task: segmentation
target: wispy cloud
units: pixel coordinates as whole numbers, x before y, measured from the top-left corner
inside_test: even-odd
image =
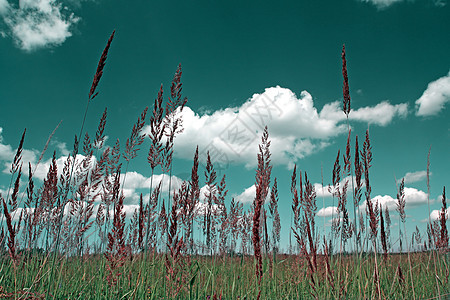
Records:
[[[436,115],[445,107],[446,103],[450,102],[450,71],[447,75],[440,78],[428,84],[427,89],[423,93],[421,97],[415,102],[416,106],[416,116],[431,116]]]
[[[9,30],[6,35],[10,35],[13,39],[18,47],[28,52],[42,48],[57,46],[63,43],[66,39],[72,35],[71,30],[72,26],[78,22],[79,18],[75,16],[73,12],[70,12],[68,7],[63,7],[61,3],[56,2],[56,0],[20,0],[18,6],[10,4],[7,0],[0,0],[0,13]]]
[[[315,106],[312,95],[305,90],[298,96],[288,89],[277,86],[265,89],[264,93],[254,95],[246,102],[240,106],[227,108],[199,115],[186,106],[182,113],[184,128],[184,132],[175,138],[175,156],[186,159],[192,159],[196,146],[199,145],[200,163],[206,162],[206,154],[209,150],[214,165],[220,164],[226,167],[232,163],[243,164],[248,168],[254,168],[257,162],[256,155],[264,126],[268,126],[271,143],[272,163],[276,165],[286,165],[290,170],[298,160],[311,155],[332,144],[335,137],[346,132],[345,116],[337,102],[325,105],[320,113]],[[407,113],[407,104],[392,105],[385,101],[373,107],[364,107],[350,112],[350,120],[371,123],[375,125],[386,126],[396,117],[404,117]],[[145,131],[149,131],[148,126]]]
[[[370,3],[374,5],[379,9],[384,9],[390,6],[395,3],[403,2],[405,0],[361,0],[359,1]]]
[[[395,105],[390,104],[389,101],[384,101],[372,107],[366,107],[360,108],[356,110],[352,110],[349,116],[350,120],[365,122],[376,125],[382,126],[386,126],[391,123],[394,117],[399,117],[403,118],[407,116],[408,112],[408,107],[407,103],[403,103]],[[342,111],[340,106],[340,102],[335,102],[331,103],[324,106],[320,114],[321,117],[329,120],[342,121],[346,118]]]
[[[426,171],[418,171],[414,172],[407,172],[403,178],[405,183],[411,183],[418,182],[422,181],[426,179],[427,173]],[[401,182],[401,179],[397,181]],[[430,174],[431,176],[431,171]]]

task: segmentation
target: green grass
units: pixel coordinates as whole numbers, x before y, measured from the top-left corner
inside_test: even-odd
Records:
[[[167,281],[163,255],[150,256],[147,261],[142,263],[140,255],[129,258],[121,269],[121,274],[115,286],[110,286],[107,282],[104,268],[106,261],[103,255],[90,255],[85,257],[66,258],[60,257],[55,264],[56,272],[55,280],[48,285],[51,263],[44,255],[40,254],[29,257],[23,253],[15,271],[10,259],[4,255],[1,264],[2,270],[0,279],[1,297],[5,299],[42,299],[46,298],[63,299],[167,299]],[[296,255],[277,255],[273,271],[269,258],[265,256],[264,273],[261,285],[261,299],[307,299],[316,296],[320,299],[344,298],[349,299],[366,299],[377,298],[373,283],[374,259],[373,255],[364,256],[360,259],[349,255],[333,255],[331,264],[334,280],[333,285],[327,277],[324,264],[324,257],[318,256],[318,270],[313,276],[315,284],[313,284],[304,259]],[[191,256],[189,265],[184,266],[181,275],[180,291],[174,299],[207,299],[215,295],[224,299],[254,299],[258,293],[258,287],[255,278],[254,260],[252,256],[214,256]],[[411,253],[412,270],[416,299],[429,299],[438,296],[437,284],[444,299],[450,296],[448,268],[444,255],[437,253],[438,284],[436,283],[433,261],[430,257],[431,253]],[[378,257],[383,299],[413,299],[411,281],[408,274],[407,254],[391,254],[386,264]],[[405,279],[404,284],[400,283],[397,273],[398,263],[402,269]]]

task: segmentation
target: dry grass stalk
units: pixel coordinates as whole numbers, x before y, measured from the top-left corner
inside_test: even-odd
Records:
[[[141,133],[143,128],[145,124],[146,112],[147,114],[148,107],[145,107],[144,111],[142,112],[137,121],[133,126],[130,137],[127,139],[126,144],[125,151],[123,155],[124,159],[128,162],[132,159],[134,159],[137,155],[137,151],[140,149],[136,147],[138,147],[143,143],[145,136],[146,135]]]
[[[382,207],[380,203],[380,236],[383,252],[384,250],[384,253],[383,258],[386,263],[388,251],[386,235],[384,221]]]
[[[295,163],[293,173],[291,179],[291,192],[293,195],[293,203],[292,208],[294,223],[294,228],[297,230],[299,226],[299,217],[300,205],[298,193],[296,185],[297,185],[296,178],[296,165]]]
[[[191,179],[189,183],[190,185],[190,193],[186,203],[186,208],[185,208],[187,216],[186,217],[187,223],[185,227],[186,236],[185,241],[187,241],[191,254],[193,251],[194,239],[192,235],[193,233],[193,224],[195,216],[196,211],[194,210],[198,207],[200,192],[198,170],[199,161],[198,154],[198,145],[195,152],[193,166],[191,172]]]
[[[13,160],[10,171],[11,174],[15,174],[17,171],[19,167],[20,162],[22,157],[23,145],[25,135],[26,131],[26,128],[25,128],[20,141]]]
[[[274,179],[274,184],[272,188],[271,193],[269,207],[269,211],[273,220],[272,228],[272,232],[273,250],[275,256],[278,251],[278,247],[280,240],[280,233],[281,229],[280,216],[278,210],[278,195],[277,178]]]
[[[107,277],[108,284],[112,286],[116,284],[118,279],[121,274],[120,269],[123,265],[126,259],[127,255],[124,230],[125,228],[125,213],[123,210],[123,202],[124,198],[123,194],[119,195],[120,191],[120,164],[115,175],[113,197],[113,201],[115,204],[113,224],[112,232],[108,233],[108,246],[104,257],[108,260],[107,269],[108,274]]]
[[[115,29],[109,38],[106,46],[103,51],[99,61],[98,65],[91,87],[88,98],[90,102],[92,100],[98,95],[98,91],[96,94],[96,89],[103,74],[103,70],[105,65],[109,49],[115,33]]]
[[[232,198],[230,206],[230,212],[228,216],[230,224],[231,240],[231,249],[232,253],[234,253],[236,246],[236,242],[238,238],[241,228],[242,224],[241,224],[244,218],[242,214],[243,208],[243,204],[239,202],[235,202],[234,198]]]
[[[9,233],[8,242],[9,255],[13,262],[15,268],[19,257],[17,252],[16,251],[16,234],[17,232],[15,226],[12,226],[12,219],[7,207],[7,205],[4,199],[2,198],[3,209],[4,215],[6,218],[7,228]]]
[[[216,180],[217,176],[212,163],[209,151],[207,153],[207,161],[205,175],[207,188],[205,193],[206,201],[207,199],[206,211],[204,215],[204,224],[203,222],[204,233],[206,236],[206,246],[211,248],[211,237],[213,224],[212,209],[213,202],[217,201],[216,200],[216,192],[217,194]]]
[[[268,192],[270,181],[270,175],[272,167],[270,165],[270,150],[269,152],[270,142],[268,139],[268,130],[266,125],[263,134],[261,144],[259,145],[258,166],[256,173],[256,196],[253,203],[254,214],[253,218],[252,239],[254,251],[254,256],[257,262],[256,273],[256,277],[258,280],[258,285],[260,285],[263,273],[262,272],[261,238],[260,233],[261,211]]]
[[[442,207],[440,212],[439,215],[440,234],[436,242],[436,247],[440,249],[441,251],[446,252],[448,251],[448,247],[449,241],[448,231],[446,223],[447,217],[446,215],[447,211],[446,197],[445,192],[445,187],[443,188],[442,201]]]
[[[229,225],[227,212],[225,204],[225,198],[229,190],[225,190],[226,186],[225,180],[226,175],[224,174],[219,185],[217,189],[217,197],[214,198],[215,203],[218,207],[220,223],[221,224],[220,231],[220,240],[219,249],[221,254],[224,255],[226,254],[227,246],[227,242],[229,230]]]
[[[349,89],[348,80],[347,69],[345,51],[345,45],[343,45],[342,52],[342,72],[344,80],[343,87],[343,93],[344,97],[343,104],[343,110],[346,115],[347,119],[351,108],[350,107],[350,100]]]
[[[181,290],[181,289],[184,284],[185,278],[182,271],[184,267],[184,263],[182,259],[182,251],[185,247],[182,236],[180,239],[178,236],[177,230],[178,226],[178,216],[179,206],[183,197],[188,197],[188,190],[186,182],[184,182],[178,193],[175,193],[173,199],[173,203],[170,215],[170,226],[168,234],[168,241],[167,246],[169,251],[165,254],[166,280],[169,287],[167,293],[169,298],[175,298]]]

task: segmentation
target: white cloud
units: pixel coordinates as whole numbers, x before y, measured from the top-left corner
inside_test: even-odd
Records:
[[[405,199],[405,209],[416,207],[427,203],[427,194],[420,190],[414,188],[404,187]],[[382,205],[383,209],[387,206],[390,210],[397,209],[397,199],[392,197],[388,195],[380,196],[382,195],[376,195],[378,196],[372,197],[372,201],[375,203],[378,199],[378,203]],[[367,201],[363,200],[359,208],[361,211],[365,211],[366,207],[366,202]]]
[[[251,203],[254,201],[256,194],[256,187],[257,186],[253,185],[243,190],[245,191],[235,197],[235,201],[238,201],[245,204],[246,203]]]
[[[322,208],[317,212],[316,216],[321,217],[327,217],[336,216],[338,215],[337,211],[337,207],[333,206],[330,207]]]
[[[427,172],[425,171],[417,171],[415,172],[407,172],[403,178],[405,183],[412,183],[421,181],[426,179]],[[401,180],[398,181],[401,182]],[[431,173],[430,174],[431,176]]]
[[[383,9],[388,7],[395,3],[401,2],[404,0],[361,0],[359,1],[371,3],[374,5],[379,9]]]
[[[446,103],[450,102],[450,71],[449,74],[429,83],[426,90],[425,90],[420,98],[416,102],[416,116],[428,116],[437,115],[444,107]]]
[[[30,51],[51,46],[57,46],[63,43],[66,39],[72,35],[70,28],[80,20],[73,13],[67,12],[68,8],[66,7],[63,9],[60,3],[55,0],[20,0],[18,7],[11,6],[7,0],[0,0],[0,13],[16,43],[22,50]]]
[[[408,107],[407,103],[403,103],[395,105],[390,104],[388,101],[384,101],[372,107],[366,107],[360,108],[356,110],[351,110],[349,117],[350,120],[365,122],[381,126],[385,126],[389,124],[396,116],[403,118],[407,116],[408,112]],[[342,121],[346,119],[346,117],[342,110],[340,106],[340,102],[335,102],[331,103],[324,106],[320,114],[321,117],[332,120],[338,121]]]
[[[253,185],[247,188],[240,194],[236,196],[234,196],[235,201],[238,201],[245,204],[248,203],[253,203],[254,200],[256,196],[256,187],[254,183]],[[268,203],[270,200],[270,189],[269,192],[264,203]]]
[[[7,0],[0,0],[0,15],[4,15],[4,14],[8,13],[8,12],[10,8],[10,6]]]
[[[272,163],[276,165],[285,165],[291,169],[296,161],[315,153],[331,144],[333,138],[346,132],[345,116],[337,102],[325,105],[319,114],[314,104],[313,98],[308,92],[303,91],[298,98],[291,90],[277,86],[265,89],[263,94],[255,94],[246,102],[239,107],[232,107],[201,115],[197,114],[186,106],[182,113],[183,118],[184,132],[175,138],[175,155],[181,158],[192,160],[197,144],[199,148],[200,163],[205,164],[207,151],[210,151],[213,164],[216,169],[219,164],[225,168],[232,163],[242,163],[248,168],[256,167],[257,161],[256,157],[264,125],[268,126],[271,143]],[[407,104],[392,105],[387,102],[383,102],[374,107],[361,108],[350,113],[350,119],[386,126],[396,116],[404,117],[407,112]],[[143,130],[149,133],[149,126]]]
[[[430,218],[432,221],[436,220],[440,218],[441,210],[433,210],[430,214]],[[450,209],[447,208],[446,211],[446,218],[447,220],[450,219]],[[426,219],[426,222],[428,222],[428,219]]]

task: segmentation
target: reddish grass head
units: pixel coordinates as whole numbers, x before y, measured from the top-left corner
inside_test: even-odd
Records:
[[[347,69],[346,58],[345,45],[343,45],[342,52],[342,72],[344,81],[343,86],[343,98],[344,96],[343,105],[343,111],[346,115],[348,119],[348,117],[350,110],[350,100],[349,89],[348,80]]]
[[[115,33],[115,29],[109,38],[106,46],[104,49],[99,61],[98,65],[91,87],[88,98],[90,102],[92,100],[98,95],[98,91],[96,94],[96,89],[103,74],[103,70],[105,65],[109,49]]]
[[[23,144],[26,131],[26,128],[25,128],[20,141],[15,155],[11,166],[10,173],[13,174],[17,171],[20,166],[20,164],[19,166],[22,156]]]
[[[397,210],[399,213],[402,223],[405,223],[406,218],[405,211],[405,205],[406,205],[404,189],[404,178],[403,178],[398,191],[397,196]]]

